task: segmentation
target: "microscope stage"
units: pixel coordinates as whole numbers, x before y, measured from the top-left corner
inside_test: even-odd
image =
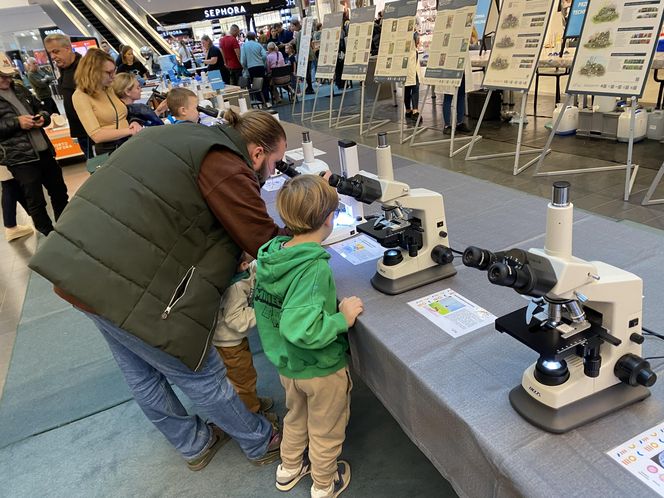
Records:
[[[564,338],[560,331],[540,329],[537,325],[527,325],[526,320],[526,312],[529,308],[525,307],[498,318],[495,322],[495,328],[500,332],[506,333],[540,354],[558,360],[563,358],[564,353],[578,345],[584,345],[590,338],[606,334],[606,330],[600,326],[592,323],[590,327],[568,338]]]

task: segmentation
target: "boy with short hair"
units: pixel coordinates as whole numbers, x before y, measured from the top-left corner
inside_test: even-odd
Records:
[[[363,309],[361,300],[356,297],[343,298],[337,308],[335,283],[328,262],[330,256],[320,244],[332,232],[334,214],[338,206],[338,194],[321,176],[301,175],[288,181],[277,195],[277,207],[282,220],[294,236],[278,236],[259,249],[254,304],[259,333],[265,354],[277,368],[285,391],[288,412],[285,416],[281,449],[282,464],[276,470],[276,487],[284,492],[290,490],[306,475],[311,473],[313,478],[311,493],[312,498],[335,498],[348,486],[350,479],[349,463],[337,459],[341,452],[350,411],[350,391],[352,387],[346,356],[348,344],[345,334]]]
[[[220,355],[227,369],[227,377],[244,403],[248,410],[254,413],[261,413],[273,423],[278,421],[276,415],[266,411],[273,407],[273,400],[268,397],[259,397],[256,390],[257,380],[257,374],[253,364],[252,354],[247,336],[250,329],[255,326],[256,320],[252,302],[256,271],[256,262],[248,253],[242,252],[236,273],[222,297],[213,339],[213,343]]]
[[[176,119],[175,123],[192,122],[197,124],[200,120],[199,113],[197,109],[198,105],[198,96],[192,91],[185,88],[175,88],[170,90],[167,97],[167,106],[172,116]]]

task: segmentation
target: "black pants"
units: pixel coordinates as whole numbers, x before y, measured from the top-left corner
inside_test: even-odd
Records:
[[[28,211],[26,200],[20,185],[15,178],[1,182],[2,190],[1,200],[3,215],[3,223],[5,228],[12,228],[17,225],[16,214],[16,209],[17,203],[20,203],[23,208]]]
[[[256,78],[263,78],[263,85],[262,89],[263,93],[263,97],[266,102],[269,100],[269,86],[268,79],[266,75],[266,70],[264,66],[256,66],[248,68],[248,71],[251,79]]]
[[[91,141],[89,137],[85,136],[86,137],[78,137],[76,138],[81,149],[86,159],[88,159],[94,156],[92,149],[92,145]]]
[[[26,199],[27,211],[31,217],[36,229],[44,235],[48,235],[53,229],[53,224],[46,209],[46,202],[42,187],[46,188],[50,198],[56,221],[68,203],[67,188],[63,178],[62,171],[50,151],[46,150],[39,153],[39,160],[9,167],[10,171],[21,186]]]
[[[310,60],[307,64],[306,79],[306,90],[304,91],[314,91],[313,85],[312,82],[312,64]]]
[[[411,86],[404,86],[404,105],[407,111],[408,110],[418,109],[419,99],[419,79],[416,75],[416,84]]]
[[[238,86],[239,84],[239,80],[242,75],[242,71],[241,67],[240,69],[229,69],[230,75],[230,85]]]

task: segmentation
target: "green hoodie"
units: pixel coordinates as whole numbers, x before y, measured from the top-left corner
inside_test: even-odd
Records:
[[[289,247],[281,247],[292,237],[278,236],[261,247],[258,252],[254,305],[258,330],[265,354],[283,376],[291,378],[302,379],[327,376],[346,366],[346,353],[349,344],[344,334],[348,329],[344,315],[337,310],[336,288],[328,261],[330,256],[318,243],[304,243]]]

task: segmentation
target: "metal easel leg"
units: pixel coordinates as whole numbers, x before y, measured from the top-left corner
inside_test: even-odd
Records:
[[[488,93],[483,107],[474,131],[471,142],[466,154],[465,160],[474,160],[479,156],[471,156],[475,141],[484,118],[485,113],[488,107],[493,91],[491,88]]]
[[[641,204],[644,205],[649,205],[664,204],[664,198],[652,199],[652,197],[657,187],[660,183],[664,174],[664,161],[660,167],[660,168],[648,190]]]

